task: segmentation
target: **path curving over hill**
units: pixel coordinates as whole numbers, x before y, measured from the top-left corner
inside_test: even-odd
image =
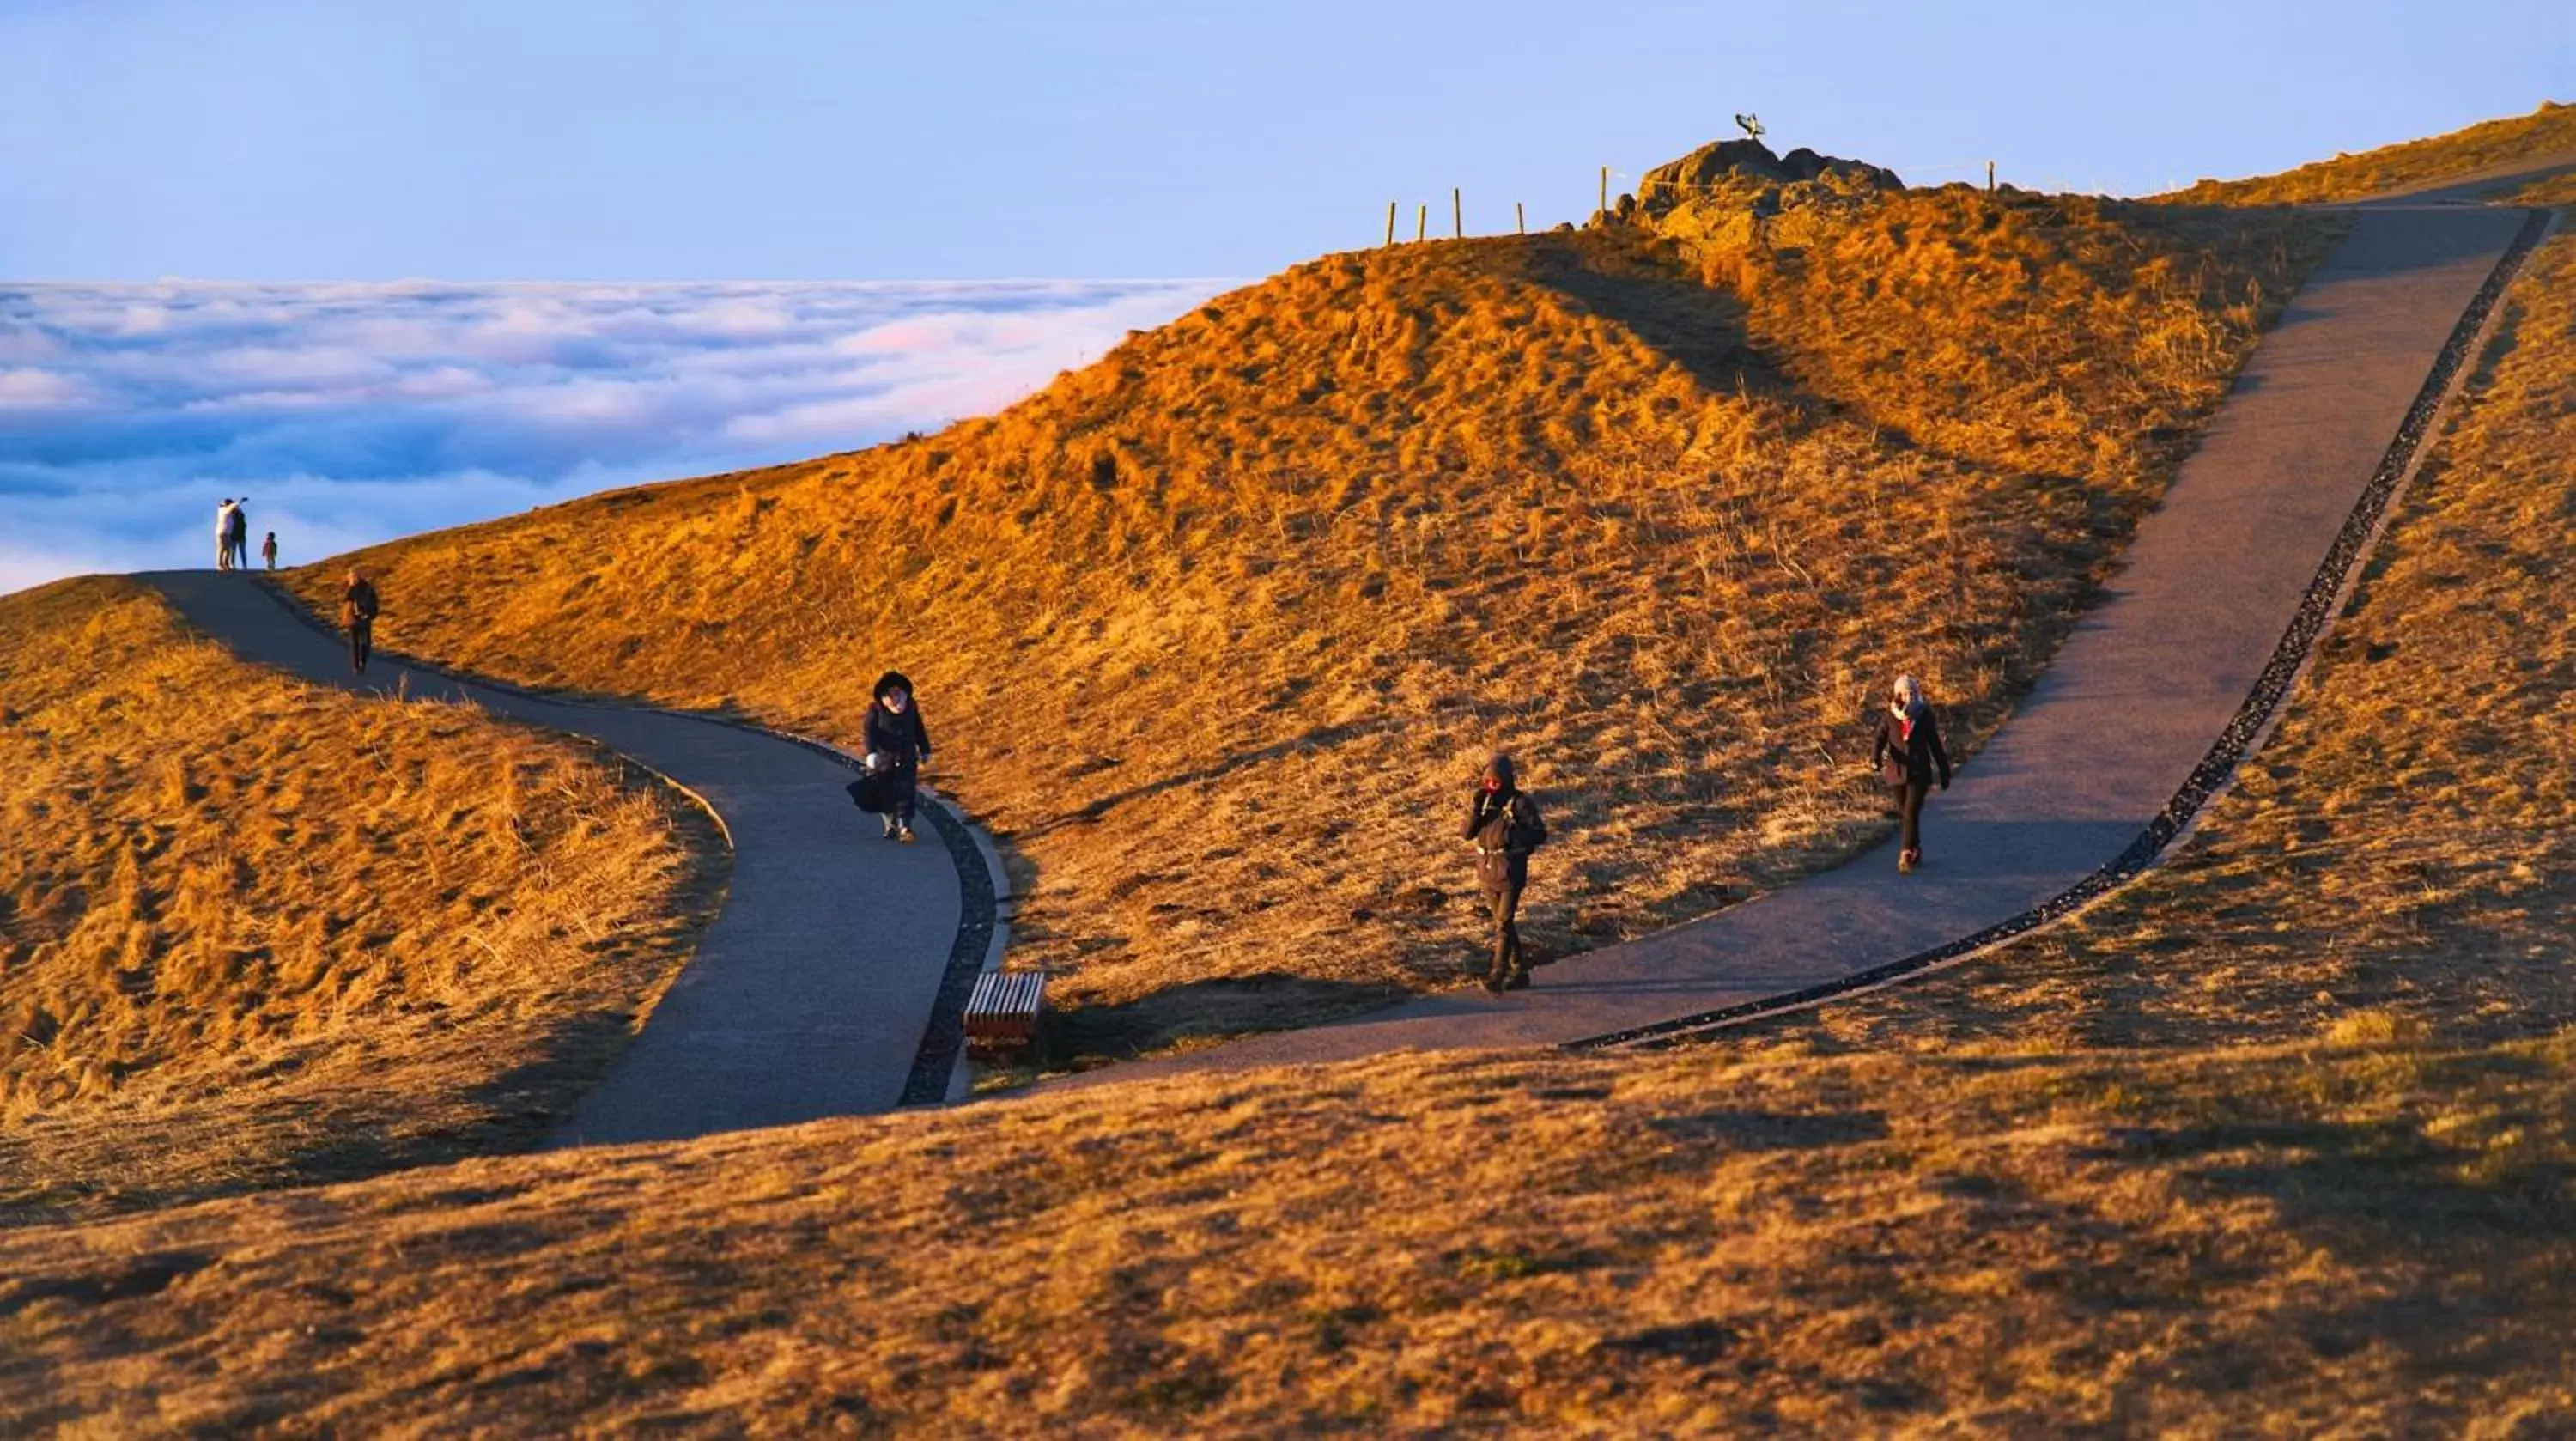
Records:
[[[1692,923],[1541,967],[1530,991],[1497,998],[1471,988],[1436,994],[1336,1026],[1257,1036],[1173,1060],[1107,1067],[1074,1080],[1081,1085],[1166,1071],[1327,1062],[1402,1050],[1632,1043],[1670,1037],[1784,1003],[1821,999],[1954,960],[2042,925],[2143,869],[2227,781],[2296,677],[2445,397],[2496,292],[2545,225],[2545,212],[2383,203],[2354,210],[2354,227],[2265,337],[2159,508],[2138,529],[2122,568],[1994,740],[1926,810],[1924,871],[1896,875],[1893,839],[1850,864]],[[1547,905],[1552,877],[1541,852],[1530,898]]]
[[[499,716],[591,738],[690,789],[718,815],[736,852],[724,908],[633,1043],[557,1134],[560,1144],[599,1144],[664,1139],[892,1109],[903,1100],[962,930],[961,881],[948,849],[934,842],[904,848],[884,841],[842,792],[851,773],[835,758],[768,732],[664,712],[558,701],[456,678],[379,655],[363,683],[351,675],[341,646],[253,576],[180,570],[135,576],[160,591],[190,623],[249,661],[352,689],[469,701]]]

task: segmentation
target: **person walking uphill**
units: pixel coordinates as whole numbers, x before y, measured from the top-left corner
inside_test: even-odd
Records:
[[[1886,713],[1880,719],[1871,761],[1891,790],[1901,819],[1900,872],[1912,872],[1921,862],[1920,820],[1922,808],[1937,768],[1939,787],[1946,792],[1951,782],[1951,767],[1933,712],[1916,677],[1902,674],[1892,686]]]
[[[908,677],[891,670],[878,679],[862,733],[870,770],[885,775],[888,782],[885,835],[906,844],[914,842],[912,823],[919,765],[930,757],[932,746]]]
[[[365,675],[371,651],[372,624],[378,613],[378,597],[371,584],[357,568],[347,571],[338,619],[347,632],[354,674]]]
[[[1491,992],[1525,988],[1531,979],[1516,927],[1516,911],[1527,883],[1529,854],[1546,840],[1547,832],[1534,799],[1517,787],[1514,763],[1508,755],[1496,754],[1488,764],[1478,784],[1463,835],[1477,846],[1479,883],[1490,904],[1494,926],[1493,957],[1483,984]]]

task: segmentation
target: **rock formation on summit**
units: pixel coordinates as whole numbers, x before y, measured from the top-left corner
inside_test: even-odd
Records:
[[[1676,240],[1798,244],[1804,232],[1846,217],[1882,193],[1905,189],[1895,172],[1860,161],[1823,155],[1803,147],[1778,156],[1756,138],[1713,142],[1645,173],[1634,196],[1622,198],[1616,213],[1621,220],[1645,223]]]

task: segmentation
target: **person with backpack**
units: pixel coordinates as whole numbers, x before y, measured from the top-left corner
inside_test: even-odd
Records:
[[[371,652],[372,624],[378,613],[379,602],[375,590],[359,569],[351,567],[346,574],[339,618],[347,633],[354,674],[365,675]]]
[[[1523,989],[1530,984],[1530,974],[1516,926],[1516,911],[1527,883],[1529,856],[1548,836],[1535,800],[1517,787],[1515,766],[1508,754],[1496,754],[1485,768],[1471,802],[1471,810],[1462,835],[1476,846],[1479,884],[1490,905],[1494,928],[1492,960],[1483,984],[1489,992]]]
[[[1937,768],[1939,787],[1945,791],[1950,787],[1951,768],[1936,720],[1919,681],[1910,675],[1899,675],[1891,689],[1886,712],[1880,717],[1871,762],[1891,791],[1901,823],[1899,873],[1910,873],[1921,864],[1920,816]]]
[[[932,746],[908,677],[890,670],[877,680],[862,732],[870,771],[885,778],[885,836],[909,845],[915,840],[912,828],[919,765],[930,757]]]
[[[247,519],[246,505],[247,496],[233,502],[228,521],[228,530],[225,543],[230,557],[223,568],[248,570]]]

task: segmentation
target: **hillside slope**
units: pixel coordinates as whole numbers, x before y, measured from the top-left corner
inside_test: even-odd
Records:
[[[1655,1057],[1400,1057],[1344,1068],[1194,1079],[604,1153],[510,1159],[0,1242],[0,1422],[222,1428],[271,1423],[376,1430],[434,1413],[450,1426],[742,1433],[1496,1432],[1506,1430],[2277,1434],[2549,1434],[2575,1405],[2576,1003],[2565,940],[2576,917],[2576,785],[2560,759],[2576,686],[2576,609],[2563,582],[2576,450],[2576,237],[2558,237],[2515,288],[2465,411],[2395,521],[2383,560],[2249,783],[2226,799],[2174,866],[2058,938],[1768,1030]]]
[[[2514,162],[2562,158],[2576,166],[2576,106],[2543,102],[2534,113],[2479,123],[2450,133],[2335,157],[2277,174],[2230,181],[2204,179],[2168,198],[2185,204],[2283,205],[2355,200],[2464,180]],[[2553,203],[2543,195],[2522,196],[2526,203]]]
[[[0,599],[0,862],[0,1224],[373,1172],[529,1142],[593,1080],[682,958],[726,868],[721,838],[687,802],[585,750],[493,723],[464,708],[360,699],[249,668],[187,630],[154,594],[121,582],[82,580]]]
[[[1333,255],[1219,299],[999,415],[898,445],[766,471],[623,492],[359,553],[388,597],[383,643],[514,680],[734,710],[852,740],[877,671],[899,665],[921,684],[945,779],[1007,842],[1025,886],[1018,955],[1056,968],[1076,1051],[1114,1050],[1317,1019],[1454,979],[1473,944],[1451,811],[1491,748],[1516,750],[1559,823],[1528,926],[1542,956],[1661,926],[1851,851],[1882,825],[1853,753],[1867,699],[1899,668],[1924,674],[1970,749],[2038,668],[2324,233],[2300,217],[1977,193],[1879,192],[1793,246],[1735,245],[1646,225]],[[297,577],[309,596],[327,595],[338,561]]]

